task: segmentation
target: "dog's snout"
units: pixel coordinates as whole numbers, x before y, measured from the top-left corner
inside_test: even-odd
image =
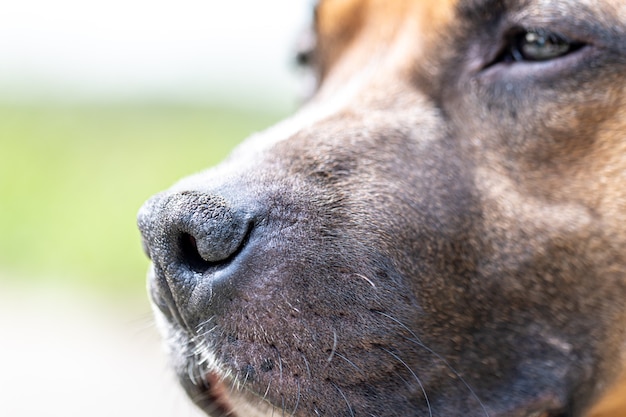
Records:
[[[236,207],[223,196],[197,192],[185,191],[171,194],[159,195],[148,201],[141,209],[138,216],[138,224],[143,236],[145,251],[155,264],[173,280],[180,278],[184,280],[187,273],[204,273],[231,260],[244,245],[247,236],[251,228],[251,222],[245,211]]]

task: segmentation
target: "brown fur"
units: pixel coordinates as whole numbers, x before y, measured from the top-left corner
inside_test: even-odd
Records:
[[[238,415],[363,416],[619,417],[626,414],[626,106],[626,3],[616,0],[570,2],[530,0],[322,0],[316,14],[317,45],[311,56],[320,87],[310,101],[292,118],[248,140],[221,166],[188,178],[147,202],[138,218],[153,265],[150,287],[157,317],[169,341],[174,365],[192,400],[212,416]],[[539,29],[571,38],[572,50],[543,62],[513,61],[508,55],[522,34]]]

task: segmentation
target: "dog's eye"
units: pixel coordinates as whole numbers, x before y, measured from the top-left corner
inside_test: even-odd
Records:
[[[302,34],[298,43],[295,56],[295,62],[298,68],[302,69],[303,80],[300,95],[303,102],[311,98],[317,90],[319,86],[319,74],[317,50],[317,40],[315,34],[311,30]]]
[[[503,53],[501,60],[507,62],[536,62],[552,60],[566,55],[580,49],[583,45],[583,43],[571,41],[559,34],[545,30],[538,29],[518,32],[510,37],[507,47]]]
[[[313,61],[313,50],[300,50],[296,52],[295,57],[295,61],[297,66],[302,67],[309,67],[312,65]]]
[[[314,33],[308,31],[300,35],[296,47],[295,62],[298,67],[307,68],[313,67],[315,63],[316,49],[316,38]]]

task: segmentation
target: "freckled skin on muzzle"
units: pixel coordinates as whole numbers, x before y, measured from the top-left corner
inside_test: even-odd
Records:
[[[399,0],[393,3],[325,0],[317,7],[315,64],[321,81],[317,94],[293,118],[247,140],[221,165],[187,178],[149,200],[140,210],[138,222],[151,264],[149,290],[158,323],[166,336],[174,368],[192,400],[210,416],[392,416],[583,417],[623,372],[623,348],[626,337],[626,187],[622,187],[626,163],[626,120],[623,102],[626,68],[625,34],[618,31],[601,4],[585,6],[586,20],[613,31],[589,30],[573,41],[565,36],[582,9],[550,8],[543,2],[501,2],[488,9],[479,1],[438,2]],[[564,34],[537,27],[547,21],[562,24]]]

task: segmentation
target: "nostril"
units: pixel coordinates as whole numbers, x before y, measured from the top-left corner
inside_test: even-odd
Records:
[[[180,254],[180,260],[195,272],[202,273],[206,271],[216,263],[204,260],[199,252],[196,239],[191,235],[187,233],[182,233],[179,240]]]
[[[251,223],[239,238],[232,241],[232,243],[236,243],[237,247],[233,245],[231,250],[228,251],[228,255],[224,254],[219,258],[205,259],[201,248],[198,241],[193,235],[184,232],[180,234],[178,242],[179,251],[178,256],[179,261],[193,271],[199,273],[204,273],[211,269],[229,264],[235,258],[236,258],[247,244],[254,227]],[[201,242],[206,244],[206,236]],[[207,255],[212,255],[210,251]]]
[[[254,227],[255,217],[243,206],[236,205],[222,196],[189,191],[158,195],[144,204],[138,216],[138,224],[142,233],[144,249],[149,258],[173,280],[187,281],[186,271],[203,274],[227,265],[243,250]]]

